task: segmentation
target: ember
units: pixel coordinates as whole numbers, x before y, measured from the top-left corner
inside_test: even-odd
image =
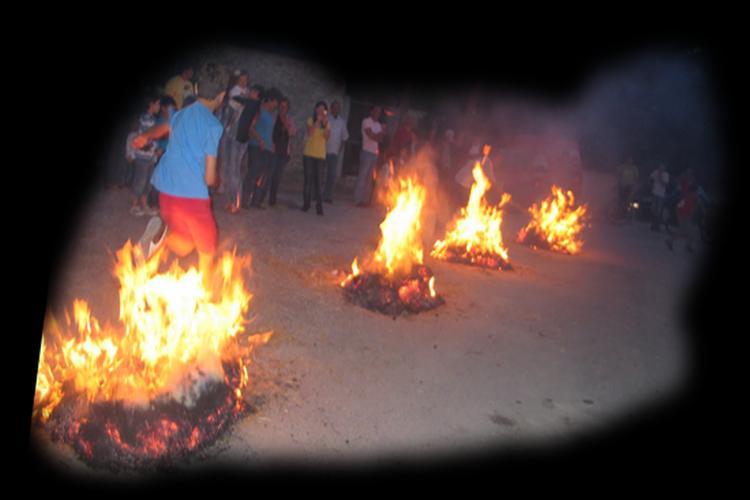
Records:
[[[380,274],[366,273],[353,276],[344,286],[345,294],[350,301],[363,307],[389,315],[396,316],[406,312],[416,313],[434,308],[444,303],[444,299],[436,294],[434,287],[434,277],[430,269],[423,265],[413,266],[411,275],[397,281],[391,280]]]
[[[579,238],[587,217],[586,205],[582,205],[575,208],[575,201],[572,191],[563,192],[559,187],[552,185],[552,195],[542,202],[540,206],[533,204],[529,209],[533,219],[519,232],[517,241],[533,247],[544,248],[573,255],[580,252],[584,242]]]
[[[66,312],[66,324],[61,326],[51,315],[46,320],[38,370],[34,409],[34,418],[52,437],[71,444],[83,459],[92,465],[114,468],[131,466],[138,467],[165,462],[210,443],[245,409],[243,393],[249,383],[248,366],[253,347],[268,342],[271,332],[242,338],[246,345],[241,346],[239,334],[243,332],[251,295],[245,291],[242,275],[250,260],[226,252],[209,277],[192,268],[184,272],[175,261],[167,272],[158,273],[160,259],[156,257],[141,265],[135,265],[137,248],[128,243],[117,254],[116,276],[120,284],[120,327],[100,326],[85,301],[77,300],[73,303],[74,322]]]
[[[497,269],[508,270],[513,269],[509,261],[507,248],[503,246],[501,230],[502,220],[502,209],[510,200],[510,196],[505,192],[497,206],[489,206],[484,199],[485,193],[490,189],[490,183],[478,161],[472,172],[474,180],[467,206],[461,209],[460,214],[452,224],[453,228],[448,232],[444,240],[440,240],[435,243],[431,255],[436,258],[456,262],[481,266]]]
[[[349,300],[364,307],[394,316],[406,312],[414,313],[434,308],[445,302],[435,291],[435,279],[430,269],[423,265],[423,250],[421,238],[421,216],[426,194],[425,188],[414,179],[410,178],[391,182],[388,194],[388,201],[391,208],[380,226],[382,236],[379,244],[373,256],[365,262],[364,271],[360,269],[357,258],[352,262],[352,271],[340,284]]]

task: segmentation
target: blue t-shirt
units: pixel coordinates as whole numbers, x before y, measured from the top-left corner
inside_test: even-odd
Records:
[[[167,109],[168,119],[163,118],[163,114],[159,113],[156,123],[158,125],[168,121],[172,116],[176,112],[173,106],[169,106]],[[166,151],[169,140],[169,135],[163,138],[156,141],[158,146],[162,151]]]
[[[157,190],[168,195],[190,198],[209,199],[208,187],[205,182],[205,156],[217,156],[219,142],[224,129],[221,123],[200,101],[171,115],[170,120],[170,138],[165,152],[152,176],[152,183]]]
[[[273,147],[272,135],[274,126],[275,119],[273,114],[261,106],[255,126],[255,129],[264,142],[265,150],[272,151]],[[260,145],[254,138],[250,138],[249,144],[256,147]]]

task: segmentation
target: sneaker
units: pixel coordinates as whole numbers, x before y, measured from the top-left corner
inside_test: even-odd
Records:
[[[150,219],[144,232],[138,243],[142,251],[143,257],[147,260],[162,246],[167,234],[167,227],[163,222],[160,217],[155,216]],[[158,241],[154,241],[157,237]]]
[[[151,216],[157,216],[161,213],[157,207],[152,207],[148,206],[144,211],[145,214]]]
[[[140,206],[136,205],[131,207],[129,212],[132,215],[140,217],[146,215],[146,213]]]

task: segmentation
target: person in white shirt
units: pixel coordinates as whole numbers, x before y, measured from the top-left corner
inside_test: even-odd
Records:
[[[651,173],[650,178],[652,185],[651,193],[652,195],[652,219],[651,230],[659,232],[663,223],[663,217],[664,203],[666,195],[667,187],[669,183],[669,174],[663,162],[658,168]]]
[[[362,149],[360,153],[360,163],[355,190],[355,204],[359,207],[364,207],[369,205],[373,187],[372,178],[372,172],[378,157],[379,151],[379,145],[383,140],[385,136],[385,129],[379,121],[382,110],[380,106],[374,105],[370,109],[369,116],[363,120],[361,128],[362,132]]]
[[[329,122],[331,130],[330,136],[327,142],[326,161],[326,178],[323,196],[324,201],[328,203],[332,203],[332,194],[334,185],[338,175],[338,163],[339,157],[343,151],[345,141],[348,140],[349,136],[345,118],[340,115],[341,110],[341,106],[339,102],[334,100],[331,105],[331,115],[329,118]]]

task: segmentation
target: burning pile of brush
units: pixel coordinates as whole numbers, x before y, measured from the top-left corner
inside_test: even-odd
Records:
[[[469,199],[466,207],[461,209],[459,216],[455,219],[445,238],[436,242],[431,253],[433,257],[449,261],[481,266],[496,269],[508,270],[512,269],[509,259],[507,248],[503,245],[501,230],[503,215],[502,209],[510,200],[510,196],[505,192],[497,206],[491,206],[485,200],[485,194],[490,188],[490,182],[478,161],[472,171],[474,181],[471,190]]]
[[[268,341],[271,332],[250,336],[243,333],[251,296],[244,288],[243,271],[250,263],[249,257],[241,258],[226,252],[213,271],[205,274],[194,268],[183,270],[176,261],[166,272],[159,272],[160,257],[153,258],[144,264],[136,264],[136,253],[140,250],[128,242],[117,254],[115,274],[120,286],[119,325],[101,325],[91,314],[88,303],[77,299],[73,305],[73,318],[67,313],[62,324],[49,315],[46,320],[39,363],[34,406],[34,420],[54,438],[68,443],[91,465],[113,468],[128,467],[146,467],[174,459],[212,442],[232,421],[246,410],[243,394],[249,383],[248,367],[253,348]]]
[[[564,191],[560,188],[553,185],[551,189],[552,194],[539,205],[533,204],[529,209],[532,219],[518,234],[517,242],[531,246],[574,255],[581,251],[584,242],[580,237],[588,216],[585,204],[575,207],[575,200],[572,191]]]
[[[390,208],[380,227],[382,236],[375,252],[365,260],[361,269],[356,257],[352,263],[351,272],[340,284],[349,300],[366,308],[394,316],[407,312],[414,313],[435,308],[445,302],[435,291],[435,279],[430,269],[423,265],[423,252],[421,228],[421,218],[426,196],[426,189],[415,177],[394,179],[388,190],[387,203]]]

